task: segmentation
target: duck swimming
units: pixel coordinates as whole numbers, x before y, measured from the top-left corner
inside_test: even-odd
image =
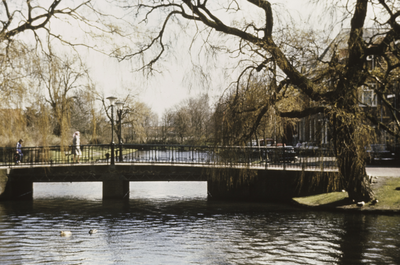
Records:
[[[67,237],[72,235],[71,231],[60,231],[60,236],[62,236]]]
[[[90,231],[89,229],[89,234],[93,234],[98,232],[98,230],[96,229],[91,229]]]

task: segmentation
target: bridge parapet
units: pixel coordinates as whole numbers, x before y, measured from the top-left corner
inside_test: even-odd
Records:
[[[328,170],[337,168],[335,159],[332,150],[320,148],[321,149],[311,149],[287,147],[267,147],[263,146],[259,147],[237,146],[198,146],[176,145],[123,144],[125,145],[116,145],[115,164],[143,164],[152,163],[169,165],[174,164],[200,165],[205,167],[219,165],[229,167],[254,167],[262,169],[285,168],[292,168],[311,169]],[[59,165],[74,165],[71,153],[72,146],[48,146],[44,147],[22,147],[23,154],[22,165],[34,167],[40,165],[48,165],[52,166]],[[99,165],[104,164],[111,165],[111,145],[81,145],[82,155],[80,158],[80,163]],[[13,167],[18,167],[22,164],[15,165],[14,160],[15,148],[0,148],[0,166]]]
[[[86,165],[81,164],[76,166],[52,166],[11,168],[9,171],[9,181],[13,181],[17,182],[29,180],[33,182],[82,182],[99,181],[115,179],[124,179],[130,181],[207,181],[205,173],[206,168],[197,166],[193,166],[182,164],[178,165],[154,164],[142,164],[132,165],[128,164],[112,165],[94,165],[90,164]]]

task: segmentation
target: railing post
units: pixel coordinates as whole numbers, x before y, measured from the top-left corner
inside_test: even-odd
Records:
[[[286,152],[284,144],[282,142],[283,154],[283,170],[286,170],[286,155],[285,150]]]
[[[119,146],[119,162],[123,162],[122,147],[122,143],[120,143]]]
[[[111,146],[111,159],[110,163],[111,165],[115,165],[115,160],[114,162],[115,157],[114,152],[114,144],[112,141]]]

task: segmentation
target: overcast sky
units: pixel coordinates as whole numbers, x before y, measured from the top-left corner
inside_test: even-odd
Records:
[[[209,93],[212,100],[216,100],[221,94],[223,89],[229,85],[220,78],[213,78],[212,83],[207,89],[200,85],[198,80],[187,78],[189,63],[188,61],[179,63],[179,62],[170,63],[164,74],[145,80],[141,74],[132,72],[131,62],[127,61],[122,63],[97,54],[90,58],[90,66],[98,89],[102,90],[106,96],[113,95],[118,96],[124,93],[125,89],[130,88],[137,94],[139,100],[146,103],[160,118],[165,110],[172,107],[187,98],[196,96],[200,93]],[[307,16],[315,10],[311,9],[306,0],[288,0],[284,1],[273,1],[281,4],[281,8],[286,8],[291,15],[301,23],[307,24]],[[183,50],[182,53],[187,52]]]

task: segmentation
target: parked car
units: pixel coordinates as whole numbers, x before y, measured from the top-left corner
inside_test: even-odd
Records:
[[[372,144],[366,147],[366,151],[367,155],[366,156],[366,160],[367,164],[381,163],[384,162],[390,162],[395,160],[395,153],[392,152],[387,149],[385,144]]]

